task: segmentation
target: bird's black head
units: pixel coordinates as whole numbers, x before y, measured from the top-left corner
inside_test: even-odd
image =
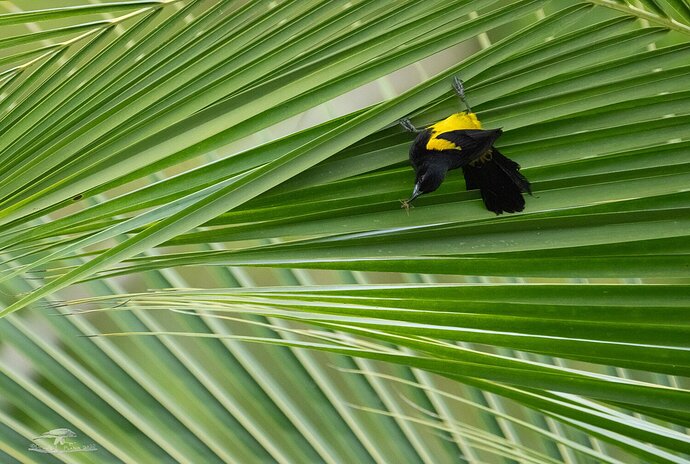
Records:
[[[448,168],[444,163],[425,163],[417,169],[414,189],[411,198],[405,203],[409,204],[420,195],[432,192],[438,189],[445,178]]]

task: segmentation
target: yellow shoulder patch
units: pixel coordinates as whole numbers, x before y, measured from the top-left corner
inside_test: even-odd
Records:
[[[447,118],[428,127],[431,130],[432,134],[426,146],[427,150],[435,150],[440,151],[453,149],[460,150],[461,148],[448,140],[436,138],[440,135],[446,132],[460,130],[482,129],[481,125],[475,113],[462,112],[453,114]]]

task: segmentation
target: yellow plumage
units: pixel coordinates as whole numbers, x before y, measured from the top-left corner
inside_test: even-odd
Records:
[[[447,118],[428,127],[432,134],[426,146],[428,150],[447,150],[454,149],[459,150],[462,148],[447,140],[436,137],[446,132],[460,130],[477,130],[482,129],[481,125],[475,113],[462,112],[453,114]]]

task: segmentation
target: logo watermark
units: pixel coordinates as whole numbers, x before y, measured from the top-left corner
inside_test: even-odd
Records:
[[[85,444],[77,438],[77,434],[73,431],[67,428],[59,428],[48,431],[31,440],[34,442],[28,449],[30,451],[53,454],[96,451],[98,447],[93,443]]]

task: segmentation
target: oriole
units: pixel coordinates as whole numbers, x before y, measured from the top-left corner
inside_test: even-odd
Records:
[[[462,82],[456,77],[453,81],[453,87],[468,110],[457,113],[422,130],[416,129],[407,117],[399,122],[407,131],[418,133],[410,149],[409,158],[416,174],[414,190],[410,198],[402,202],[404,208],[409,208],[411,202],[421,195],[433,192],[439,188],[449,170],[462,168],[467,190],[479,189],[485,205],[487,209],[497,214],[519,212],[524,209],[525,203],[522,193],[531,193],[530,182],[519,172],[520,166],[499,152],[493,145],[502,133],[501,129],[482,129],[482,125],[467,103]]]

